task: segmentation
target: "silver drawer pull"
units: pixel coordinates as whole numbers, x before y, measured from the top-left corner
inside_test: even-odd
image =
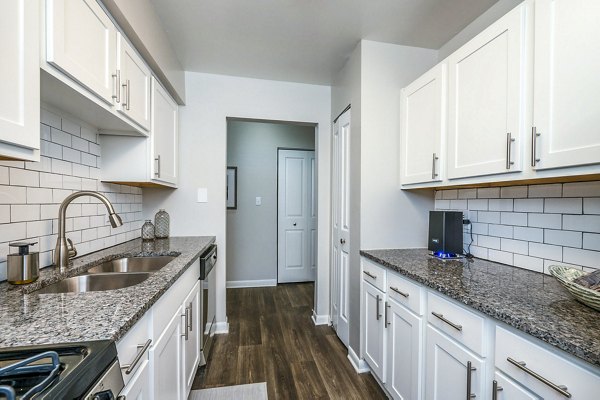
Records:
[[[190,315],[190,311],[188,306],[185,307],[185,312],[181,316],[185,318],[185,323],[184,325],[185,333],[181,334],[181,336],[185,338],[186,342],[189,338],[189,325],[190,327],[189,321]]]
[[[377,279],[377,276],[367,271],[364,271],[362,272],[373,279]]]
[[[503,390],[504,389],[500,386],[498,386],[498,383],[495,379],[493,382],[492,396],[492,400],[497,400],[498,392]]]
[[[432,316],[433,315],[447,324],[459,331],[462,331],[462,325],[459,325],[452,322],[447,319],[441,314],[434,312],[432,312]]]
[[[471,392],[472,382],[472,372],[477,370],[475,369],[477,368],[473,367],[471,361],[467,361],[467,373],[466,394],[466,399],[468,400],[476,397],[476,394],[475,394]]]
[[[567,391],[567,387],[563,385],[557,385],[528,368],[526,367],[526,363],[523,361],[517,361],[508,356],[507,361],[536,379],[558,392],[562,395],[570,399],[573,396]]]
[[[406,298],[410,297],[409,296],[409,293],[406,293],[399,290],[398,288],[390,286],[389,289]]]
[[[381,317],[380,313],[380,309],[379,304],[381,299],[379,295],[376,295],[376,320],[379,320]]]
[[[125,374],[128,375],[132,373],[146,351],[150,346],[153,340],[149,339],[142,345],[138,345],[137,347],[139,350],[132,362],[131,364],[122,365],[120,369],[125,369]]]

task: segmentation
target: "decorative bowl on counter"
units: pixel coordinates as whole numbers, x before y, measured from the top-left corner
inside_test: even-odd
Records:
[[[573,282],[576,279],[587,274],[586,272],[565,266],[554,265],[549,267],[550,272],[577,300],[594,309],[600,312],[600,292],[592,290]]]

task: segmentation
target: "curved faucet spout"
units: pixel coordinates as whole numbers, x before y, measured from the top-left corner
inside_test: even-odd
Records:
[[[65,225],[67,208],[70,203],[77,198],[84,196],[90,196],[99,199],[105,206],[109,214],[109,220],[113,229],[122,225],[122,221],[120,217],[115,211],[113,206],[109,200],[103,195],[97,192],[91,191],[78,191],[66,197],[61,204],[59,209],[58,224],[58,237],[54,257],[55,264],[61,271],[68,266],[69,259],[73,257],[77,254],[72,242],[66,238],[66,230]]]

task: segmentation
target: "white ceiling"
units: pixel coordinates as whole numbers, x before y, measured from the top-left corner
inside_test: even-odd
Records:
[[[178,56],[185,70],[276,80],[331,85],[332,78],[342,67],[360,39],[437,49],[498,0],[175,0],[152,0]]]

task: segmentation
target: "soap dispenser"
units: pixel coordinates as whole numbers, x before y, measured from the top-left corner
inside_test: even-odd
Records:
[[[39,252],[30,252],[29,247],[34,245],[38,242],[16,242],[8,244],[11,247],[18,247],[18,253],[8,254],[7,259],[7,279],[9,283],[17,285],[18,284],[27,284],[36,281],[39,276]]]

